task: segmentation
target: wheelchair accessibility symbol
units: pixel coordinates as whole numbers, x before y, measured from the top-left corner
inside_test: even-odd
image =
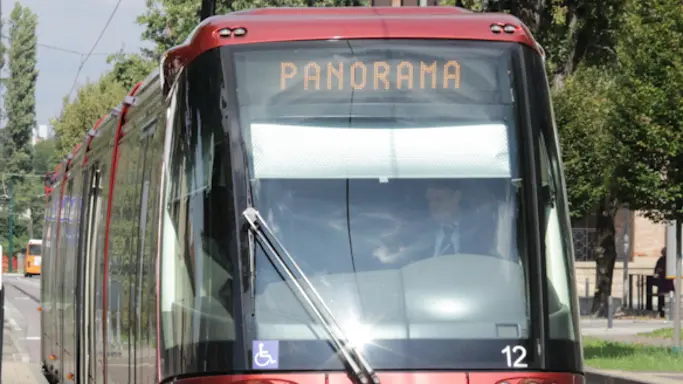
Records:
[[[277,369],[279,365],[278,363],[279,353],[279,341],[264,341],[254,340],[252,347],[253,352],[252,369]]]

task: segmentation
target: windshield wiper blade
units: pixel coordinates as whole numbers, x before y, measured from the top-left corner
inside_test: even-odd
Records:
[[[256,209],[249,207],[243,213],[251,228],[267,251],[266,255],[274,265],[279,265],[296,288],[295,292],[301,300],[319,321],[331,338],[330,342],[344,360],[350,379],[356,384],[380,384],[380,380],[373,369],[357,349],[352,345],[318,292],[291,256],[270,229]],[[293,270],[286,264],[282,254],[286,257],[299,275],[311,294],[306,291],[295,275]],[[280,252],[274,247],[273,243],[282,251]]]

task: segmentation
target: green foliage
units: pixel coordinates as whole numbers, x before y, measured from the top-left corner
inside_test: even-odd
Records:
[[[680,0],[630,0],[623,21],[622,37],[617,48],[619,68],[616,78],[616,91],[612,94],[615,104],[610,126],[618,146],[631,157],[618,172],[616,184],[624,202],[628,203],[634,208],[643,210],[653,220],[672,219],[683,219],[683,91],[683,19],[683,7]]]
[[[6,57],[7,49],[4,42],[4,39],[0,38],[0,74],[4,70],[6,62]],[[0,133],[0,153],[4,153],[4,129]],[[4,118],[3,108],[0,104],[0,121]],[[5,79],[0,77],[0,86],[5,84]],[[0,29],[0,32],[4,32],[4,30]]]
[[[72,151],[75,145],[82,142],[86,133],[92,128],[99,118],[108,113],[123,100],[128,91],[110,75],[104,75],[95,83],[89,83],[79,89],[75,101],[69,102],[65,97],[63,110],[58,118],[52,120],[57,139],[56,144],[56,150],[59,156],[63,157]]]
[[[33,172],[39,174],[44,174],[53,170],[59,161],[61,159],[57,156],[56,149],[56,141],[53,137],[53,139],[44,140],[37,143],[33,148]]]
[[[29,238],[27,227],[28,221],[18,216],[15,216],[13,228],[14,234],[14,240],[13,251],[16,252],[25,246]],[[9,232],[9,212],[6,203],[4,203],[2,212],[0,210],[0,235],[0,245],[2,245],[3,255],[9,255],[9,240],[8,236]]]
[[[673,352],[670,347],[672,341],[659,340],[648,343],[641,340],[634,342],[632,337],[617,337],[610,335],[613,339],[607,340],[591,337],[583,337],[583,352],[586,366],[593,368],[609,370],[653,372],[683,372],[683,355]]]
[[[36,67],[36,37],[37,17],[31,10],[16,3],[10,17],[9,47],[9,77],[6,82],[5,107],[7,115],[7,124],[5,128],[5,136],[4,155],[5,159],[4,170],[11,173],[22,174],[30,171],[32,167],[31,150],[31,138],[33,130],[36,126],[35,99],[36,82],[38,74]]]
[[[0,203],[0,244],[2,245],[4,254],[9,254],[9,219],[10,215],[9,208],[10,182],[14,183],[14,201],[13,238],[14,240],[13,251],[17,252],[22,248],[26,246],[27,241],[31,238],[42,238],[43,216],[45,201],[42,179],[29,174],[29,177],[25,177],[23,181],[17,181],[7,176],[0,181],[0,194],[4,195]]]
[[[142,80],[154,70],[156,69],[156,63],[152,60],[147,59],[139,54],[128,54],[118,53],[107,58],[107,64],[115,63],[110,73],[113,77],[115,81],[122,85],[125,89],[129,90],[137,83]]]
[[[603,50],[609,53],[601,57],[584,56],[582,68],[555,90],[555,103],[566,167],[569,194],[573,216],[580,217],[594,209],[598,223],[598,242],[596,249],[598,280],[593,312],[604,308],[611,289],[612,274],[616,258],[614,243],[615,230],[613,220],[617,208],[626,205],[656,220],[683,218],[683,134],[681,124],[683,117],[683,67],[681,63],[683,34],[683,11],[679,0],[629,0],[609,24],[596,23],[605,27],[601,33],[594,32],[599,39],[615,45],[615,50],[606,45]],[[597,55],[601,49],[597,49],[592,53]],[[603,66],[595,66],[601,63],[609,63]]]
[[[155,60],[159,60],[164,52],[173,46],[182,42],[197,24],[199,20],[200,1],[178,0],[147,0],[147,11],[142,15],[138,16],[137,20],[138,24],[146,26],[141,38],[157,43],[154,49],[144,51],[147,56]],[[229,1],[217,0],[217,9],[224,9]]]
[[[556,116],[565,166],[566,178],[569,182],[568,195],[571,213],[574,218],[580,218],[592,212],[597,205],[609,194],[613,181],[614,170],[622,159],[614,149],[612,134],[608,128],[608,115],[613,107],[610,97],[614,84],[611,71],[605,68],[588,66],[581,68],[567,80],[563,89],[555,91],[553,96]]]
[[[581,0],[570,2],[559,0],[551,0],[542,15],[537,37],[548,53],[548,71],[553,78],[555,87],[562,86],[561,80],[572,74],[579,65],[604,65],[613,62],[618,24],[618,18],[623,11],[624,0],[605,0],[598,2],[590,0]]]
[[[38,72],[36,68],[37,40],[36,32],[37,16],[28,8],[15,3],[9,22],[9,49],[0,48],[0,69],[5,63],[4,55],[6,52],[9,66],[9,77],[3,80],[6,90],[4,97],[4,106],[7,122],[1,136],[2,142],[3,173],[0,177],[2,181],[0,221],[1,241],[5,254],[9,253],[9,221],[10,183],[12,184],[14,201],[13,250],[18,251],[39,226],[32,225],[39,221],[39,216],[29,214],[37,212],[40,216],[42,190],[39,178],[25,176],[33,171],[33,165],[31,140],[33,131],[36,127],[36,104],[35,95]]]

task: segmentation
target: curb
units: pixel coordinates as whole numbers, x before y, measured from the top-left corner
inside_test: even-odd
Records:
[[[682,380],[677,380],[658,376],[654,376],[652,372],[633,372],[609,370],[603,370],[586,367],[584,367],[585,376],[587,384],[680,384]],[[659,374],[667,374],[664,372],[659,372]]]

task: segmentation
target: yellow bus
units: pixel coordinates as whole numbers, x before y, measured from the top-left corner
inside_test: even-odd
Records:
[[[30,277],[34,275],[40,275],[41,273],[42,255],[41,257],[42,244],[42,240],[38,239],[30,239],[27,244],[26,249],[26,254],[24,263],[25,265],[25,277]]]

